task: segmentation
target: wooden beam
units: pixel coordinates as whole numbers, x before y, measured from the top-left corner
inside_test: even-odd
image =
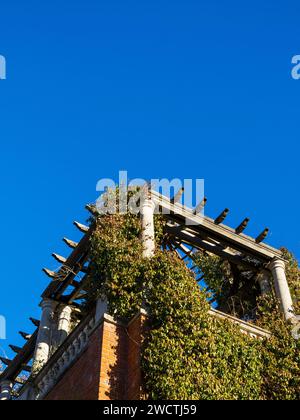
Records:
[[[207,199],[205,196],[202,201],[197,205],[193,212],[194,215],[196,215],[202,211],[206,205],[207,203]]]
[[[25,332],[19,331],[19,333],[22,337],[24,340],[29,340],[31,338],[31,334],[29,334]]]
[[[0,380],[9,380],[13,381],[20,373],[23,369],[23,364],[27,365],[33,356],[35,348],[38,331],[37,328],[30,338],[24,346],[21,352],[14,358],[6,369],[0,375]]]
[[[57,278],[58,277],[58,273],[57,273],[46,268],[43,268],[42,271],[49,277],[53,279],[53,278]]]
[[[31,317],[29,319],[33,324],[34,326],[39,327],[40,323],[40,321],[35,319]]]
[[[235,232],[238,234],[242,233],[246,228],[250,220],[249,218],[245,218],[241,223],[236,229]]]
[[[25,384],[27,380],[20,377],[17,377],[13,382],[16,384],[20,385],[24,385]]]
[[[9,366],[12,361],[12,360],[2,357],[0,357],[0,360],[4,365]]]
[[[238,265],[242,265],[250,269],[255,270],[259,268],[253,263],[245,260],[240,256],[238,254],[234,254],[230,252],[225,250],[222,246],[214,245],[211,244],[197,236],[193,233],[179,229],[176,227],[172,227],[166,226],[166,231],[170,234],[172,234],[181,241],[198,248],[203,249],[214,254],[219,256],[224,259]]]
[[[99,214],[95,205],[89,204],[88,203],[85,207],[87,211],[89,211],[92,215],[96,217],[97,216],[99,216]]]
[[[261,243],[267,236],[269,232],[269,228],[266,228],[256,239],[256,243]]]
[[[72,252],[64,264],[69,267],[74,267],[78,264],[83,265],[87,259],[90,246],[90,239],[96,227],[96,222],[92,223],[88,233],[83,236],[78,245]],[[76,286],[76,281],[74,281],[75,274],[71,272],[63,282],[56,280],[52,281],[43,293],[41,298],[48,298],[55,299],[59,300],[62,295],[67,287],[72,284]]]
[[[21,369],[24,371],[31,373],[32,367],[25,364],[22,364]]]
[[[89,231],[89,227],[82,224],[76,221],[73,222],[73,223],[75,227],[76,227],[83,233],[87,233]]]
[[[214,223],[218,225],[219,224],[220,224],[224,221],[227,216],[229,212],[229,209],[227,208],[215,219]]]
[[[68,297],[68,303],[72,303],[78,296],[87,284],[88,284],[89,280],[88,276],[85,276],[75,289],[72,292]]]
[[[265,244],[256,243],[254,238],[244,235],[237,235],[234,229],[224,225],[216,225],[212,219],[206,216],[202,216],[194,215],[192,210],[185,206],[176,204],[172,205],[167,197],[161,196],[154,191],[152,191],[152,198],[157,205],[161,207],[166,218],[179,224],[185,224],[189,226],[193,226],[194,230],[200,233],[206,234],[211,238],[218,240],[223,243],[228,247],[252,257],[264,260],[265,264],[275,258],[282,258],[282,252],[279,250]]]
[[[181,198],[184,192],[184,188],[182,187],[172,199],[170,200],[172,204],[174,204],[180,201]]]
[[[65,263],[67,259],[55,253],[53,253],[52,256],[56,261],[62,264],[64,264]]]
[[[67,238],[63,238],[63,240],[66,244],[68,246],[73,249],[75,249],[78,245],[78,243],[74,241],[70,240]]]
[[[9,346],[13,352],[18,353],[16,354],[20,353],[21,350],[22,352],[22,348],[18,347],[19,346],[10,345]]]

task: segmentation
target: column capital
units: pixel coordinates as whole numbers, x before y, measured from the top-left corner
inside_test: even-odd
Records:
[[[12,388],[12,382],[9,380],[2,380],[0,383],[0,387],[3,388]]]
[[[72,306],[67,304],[61,303],[60,305],[59,303],[58,309],[62,314],[62,312],[66,313],[71,314],[73,310]]]
[[[11,396],[12,386],[12,382],[9,380],[4,380],[0,382],[0,400],[2,401],[6,400],[10,400]]]
[[[142,200],[141,207],[141,211],[142,213],[147,210],[150,209],[153,213],[156,207],[156,203],[150,198],[146,198]]]
[[[269,264],[269,266],[268,266],[271,271],[276,269],[280,268],[284,270],[285,270],[285,264],[284,260],[283,260],[279,258],[276,258],[272,260]]]
[[[47,298],[42,300],[39,306],[44,310],[45,309],[49,309],[54,310],[57,305],[57,301],[56,303],[54,300]]]
[[[295,316],[293,309],[293,303],[288,283],[286,278],[285,269],[285,263],[283,259],[279,258],[275,258],[270,262],[269,267],[273,275],[275,290],[277,296],[279,300],[281,305],[281,309],[283,313],[285,318],[287,321],[293,319]]]

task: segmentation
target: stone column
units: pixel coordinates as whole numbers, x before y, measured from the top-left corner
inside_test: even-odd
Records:
[[[10,381],[6,380],[5,380],[0,383],[1,394],[0,392],[0,401],[4,401],[12,399],[11,398],[12,384]]]
[[[260,287],[261,291],[261,295],[264,295],[262,296],[269,294],[271,291],[270,276],[270,272],[266,270],[262,270],[259,274],[258,276],[258,280]]]
[[[68,305],[61,305],[58,310],[58,329],[57,334],[58,347],[62,344],[69,334],[71,329],[71,323],[72,307]]]
[[[95,321],[97,322],[101,320],[103,317],[108,311],[108,304],[107,299],[103,296],[97,300],[96,309]]]
[[[33,373],[37,373],[43,366],[47,362],[49,358],[50,349],[52,336],[52,325],[54,313],[57,303],[49,299],[44,299],[40,305],[42,309],[42,314],[39,329],[35,351],[33,367]]]
[[[293,304],[290,292],[285,273],[285,264],[283,260],[279,259],[275,259],[270,263],[269,267],[272,273],[275,287],[276,294],[280,302],[282,311],[286,320],[289,320],[295,318],[293,311]]]
[[[147,258],[151,258],[154,254],[155,250],[155,242],[154,221],[154,217],[155,203],[150,199],[146,199],[142,202],[141,209],[142,231],[142,239],[144,251],[143,252],[143,256]]]

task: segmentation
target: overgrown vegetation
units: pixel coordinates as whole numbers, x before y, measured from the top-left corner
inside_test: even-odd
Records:
[[[151,259],[142,258],[141,227],[138,216],[127,215],[108,215],[97,218],[97,228],[92,239],[92,272],[90,277],[88,305],[101,296],[107,295],[109,306],[109,312],[117,318],[128,320],[142,307],[148,310],[150,327],[142,351],[142,365],[144,377],[145,394],[151,399],[299,399],[300,395],[300,342],[292,338],[289,327],[280,316],[274,296],[256,300],[257,293],[251,293],[250,301],[252,308],[255,301],[257,323],[272,332],[272,338],[266,341],[257,340],[241,333],[237,326],[227,321],[217,320],[208,314],[209,306],[207,293],[200,289],[193,274],[175,252],[161,250],[160,246],[163,236],[163,222],[160,216],[156,216],[157,250],[155,256]],[[207,283],[217,299],[219,307],[225,307],[228,287],[236,287],[230,277],[230,267],[216,257],[205,255],[199,255],[198,263]],[[285,251],[289,263],[287,272],[295,300],[299,297],[299,270],[297,262]],[[245,289],[242,284],[238,291],[242,298]],[[257,287],[253,282],[253,290]]]

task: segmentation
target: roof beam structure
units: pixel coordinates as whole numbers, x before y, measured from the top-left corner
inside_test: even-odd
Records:
[[[168,225],[167,229],[171,236],[189,244],[204,249],[209,248],[209,251],[215,253],[221,253],[221,247],[223,247],[223,253],[222,257],[233,259],[229,256],[228,248],[240,258],[236,258],[236,264],[239,260],[242,265],[246,256],[250,259],[256,259],[265,265],[275,258],[282,258],[281,251],[270,246],[257,241],[253,238],[242,233],[249,219],[245,219],[242,226],[237,231],[221,223],[218,223],[214,220],[206,216],[195,214],[193,210],[185,206],[178,203],[172,203],[169,199],[154,191],[151,191],[152,198],[166,218],[173,223],[173,232]],[[210,245],[204,244],[207,240],[217,241],[221,246],[212,249]],[[221,218],[217,218],[219,222],[225,216],[224,211]],[[242,254],[244,258],[240,257]]]
[[[90,238],[96,225],[92,223],[88,230],[84,235],[79,243],[71,242],[75,247],[69,257],[61,261],[63,264],[57,272],[53,273],[48,270],[43,270],[52,280],[42,294],[43,299],[49,298],[59,302],[77,305],[74,301],[80,294],[87,276],[85,275],[81,282],[74,279],[82,270],[86,271],[84,264],[88,261]],[[36,328],[34,332],[29,334],[21,332],[20,333],[26,342],[22,348],[18,348],[18,352],[14,358],[8,364],[6,368],[0,375],[0,381],[5,380],[9,380],[13,383],[17,383],[19,375],[23,372],[29,372],[30,368],[29,362],[32,360],[35,349],[38,332],[38,320],[30,319]],[[68,295],[64,296],[65,292],[70,286],[74,286],[74,290]]]

